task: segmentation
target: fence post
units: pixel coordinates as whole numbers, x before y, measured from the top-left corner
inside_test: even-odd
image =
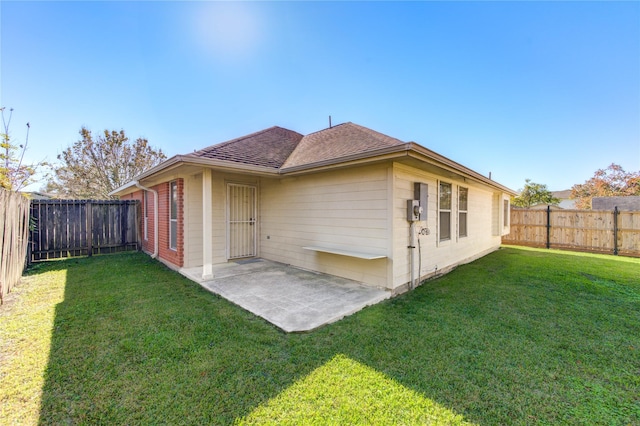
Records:
[[[27,251],[26,256],[25,269],[30,266],[31,266],[32,262],[31,256],[32,246],[32,228],[31,224],[32,216],[32,204],[33,200],[29,200],[29,227],[27,241]]]
[[[141,251],[141,243],[142,239],[140,234],[141,230],[139,224],[139,218],[142,217],[141,210],[142,210],[142,206],[140,202],[136,200],[135,205],[134,213],[135,221],[134,219],[135,229],[136,247],[137,251]]]
[[[550,220],[550,215],[551,211],[550,206],[549,204],[547,207],[546,213],[547,219],[546,232],[546,248],[550,250],[550,227],[551,229]]]
[[[29,268],[32,264],[31,254],[32,252],[31,241],[29,238],[27,246],[26,260],[25,265],[25,270],[28,266]]]
[[[90,200],[84,205],[86,206],[87,226],[87,234],[86,234],[88,250],[87,249],[87,254],[90,258],[93,253],[93,225],[92,204]]]
[[[120,231],[121,246],[122,244],[125,248],[128,242],[127,239],[127,220],[129,211],[129,203],[119,206]]]
[[[619,211],[617,206],[615,206],[614,209],[613,213],[614,237],[614,255],[618,255],[618,217]]]

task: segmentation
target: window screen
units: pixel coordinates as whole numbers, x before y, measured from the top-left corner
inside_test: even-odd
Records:
[[[177,183],[174,181],[170,183],[170,192],[169,196],[170,200],[170,242],[169,247],[174,250],[177,249]]]
[[[459,237],[467,237],[467,226],[468,192],[468,188],[459,187],[458,212],[458,233]]]
[[[451,236],[451,190],[452,186],[448,183],[440,182],[439,187],[439,241],[450,240]]]

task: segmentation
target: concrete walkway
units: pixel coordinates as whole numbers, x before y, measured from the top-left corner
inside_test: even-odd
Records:
[[[221,296],[277,326],[286,332],[298,332],[309,331],[352,314],[367,306],[375,304],[390,297],[390,292],[347,279],[300,269],[259,258],[214,265],[213,273],[214,279],[202,280],[202,268],[182,268],[181,273],[210,291]]]

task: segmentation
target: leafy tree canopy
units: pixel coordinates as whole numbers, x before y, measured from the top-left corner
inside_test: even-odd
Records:
[[[47,191],[65,198],[90,199],[108,199],[110,192],[130,181],[136,176],[166,159],[166,155],[161,150],[157,150],[151,147],[146,139],[140,137],[132,143],[123,130],[117,131],[104,130],[102,134],[94,138],[90,130],[82,126],[80,131],[81,139],[63,151],[58,157],[59,163],[52,167],[53,176],[49,180],[47,184]]]
[[[598,169],[595,173],[593,177],[581,184],[574,185],[571,189],[571,198],[576,200],[576,207],[580,209],[591,209],[591,201],[593,197],[626,196],[640,195],[640,171],[634,172],[625,172],[623,168],[619,165],[613,163],[605,169]]]
[[[547,184],[532,183],[530,179],[526,179],[524,188],[520,190],[520,194],[516,197],[512,197],[512,205],[519,207],[530,207],[539,204],[545,204],[556,205],[560,203],[559,199],[553,196],[551,192],[547,188]]]

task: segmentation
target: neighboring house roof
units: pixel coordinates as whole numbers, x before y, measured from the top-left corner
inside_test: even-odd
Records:
[[[566,190],[556,191],[553,191],[551,192],[553,196],[559,199],[570,199],[572,190],[570,189]]]
[[[572,189],[567,189],[569,190],[552,191],[552,195],[560,200],[559,207],[563,209],[576,209],[576,200],[571,198]]]
[[[210,146],[185,156],[189,156],[223,160],[274,168],[279,169],[295,149],[304,136],[294,131],[275,126],[270,128],[222,143]]]
[[[616,206],[619,211],[640,211],[640,196],[613,196],[609,197],[592,197],[592,210],[613,210]]]
[[[563,209],[576,209],[576,201],[578,200],[572,199],[561,199],[559,206],[560,207]]]
[[[349,122],[304,136],[296,148],[285,162],[281,168],[285,169],[337,159],[356,154],[360,154],[382,148],[393,146],[404,145],[402,141],[353,123]]]
[[[53,199],[54,197],[53,195],[42,192],[34,191],[30,192],[23,192],[24,195],[31,199],[38,200],[44,200]]]
[[[180,166],[214,167],[223,170],[250,173],[261,175],[293,175],[315,171],[333,167],[341,167],[369,162],[393,159],[400,161],[408,161],[432,167],[449,176],[453,174],[478,181],[513,195],[517,193],[488,178],[414,142],[405,142],[353,123],[349,122],[303,136],[296,132],[276,126],[225,142],[210,146],[186,155],[177,155],[135,177],[134,180],[111,192],[110,195],[121,195],[134,190],[139,181]]]

